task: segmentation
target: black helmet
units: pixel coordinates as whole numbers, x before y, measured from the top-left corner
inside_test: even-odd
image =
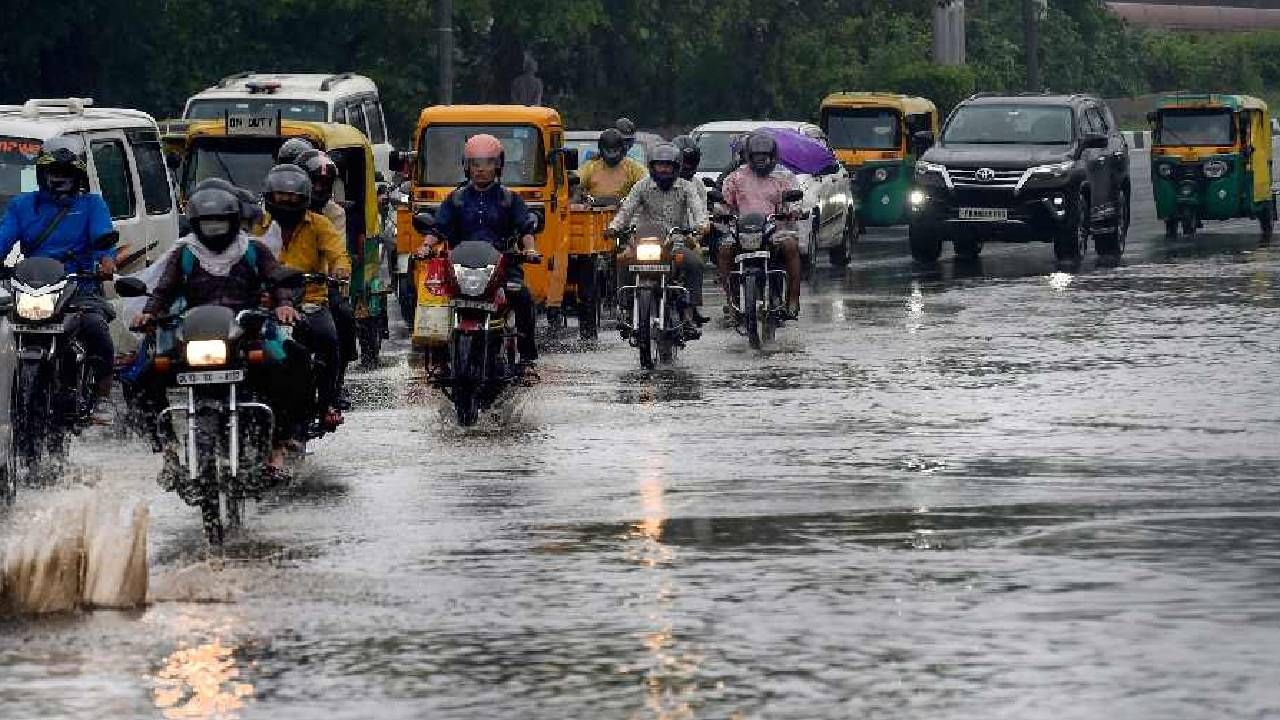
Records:
[[[262,216],[262,210],[258,198],[250,191],[234,185],[225,179],[218,177],[210,177],[199,182],[195,187],[193,193],[210,188],[215,188],[227,191],[236,196],[241,205],[240,217],[244,226],[249,226]]]
[[[312,187],[311,181],[305,171],[293,164],[280,164],[269,171],[263,185],[264,204],[271,216],[283,226],[290,227],[297,225],[302,219],[310,206]]]
[[[655,146],[649,156],[648,161],[651,179],[664,191],[670,189],[678,176],[681,160],[680,151],[672,143],[664,142]],[[669,166],[669,168],[658,169],[659,164]]]
[[[748,164],[753,172],[762,177],[767,176],[776,168],[778,160],[778,152],[776,140],[768,133],[758,132],[749,136],[745,144],[745,152]]]
[[[194,192],[188,200],[187,216],[191,223],[192,231],[202,245],[215,252],[219,253],[227,249],[238,236],[241,228],[241,202],[234,193],[221,187],[209,186]]]
[[[306,151],[315,149],[315,147],[311,142],[304,138],[298,137],[287,139],[279,148],[276,154],[276,162],[279,164],[288,164],[296,162],[299,155]]]
[[[322,210],[332,198],[334,186],[338,178],[338,168],[331,158],[325,153],[319,150],[313,149],[302,152],[296,159],[294,163],[306,172],[312,184],[311,201],[311,209],[318,212]]]
[[[625,140],[621,132],[615,128],[608,128],[601,132],[598,141],[598,147],[601,158],[610,167],[618,165],[626,155],[627,150]]]
[[[84,146],[79,137],[69,136],[58,136],[45,142],[36,160],[36,171],[37,185],[41,190],[62,196],[88,191],[89,185]]]
[[[628,151],[635,141],[637,129],[636,125],[630,118],[622,117],[616,121],[614,126],[621,134]]]
[[[672,142],[681,152],[681,167],[680,174],[683,178],[692,180],[697,172],[701,158],[701,149],[690,135],[681,135],[673,138]]]

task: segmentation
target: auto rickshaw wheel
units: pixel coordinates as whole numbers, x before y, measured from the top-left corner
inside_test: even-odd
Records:
[[[1263,243],[1268,243],[1272,240],[1274,226],[1275,216],[1274,200],[1264,204],[1259,215],[1259,223]]]
[[[1197,230],[1198,224],[1197,218],[1194,214],[1190,214],[1181,218],[1181,230],[1183,235],[1190,237],[1195,235]]]
[[[1165,219],[1165,235],[1167,239],[1172,239],[1176,238],[1178,234],[1179,222],[1176,218]]]

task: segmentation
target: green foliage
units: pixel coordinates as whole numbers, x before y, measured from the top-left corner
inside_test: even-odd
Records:
[[[647,126],[676,127],[716,118],[814,118],[822,96],[837,90],[899,91],[933,98],[944,110],[974,90],[1014,91],[1026,88],[1020,0],[968,0],[968,67],[944,68],[930,64],[934,0],[563,0],[454,0],[456,102],[505,102],[526,52],[538,59],[547,103],[561,109],[571,127],[598,126],[626,114]],[[0,100],[11,103],[38,96],[89,95],[101,103],[144,108],[161,118],[178,114],[186,97],[227,74],[246,69],[317,72],[355,70],[371,76],[381,87],[393,135],[404,141],[421,107],[437,102],[434,0],[224,0],[220,4],[183,0],[53,0],[28,5],[21,19],[0,30]],[[1266,95],[1280,91],[1280,32],[1217,35],[1137,31],[1111,16],[1101,0],[1051,0],[1042,31],[1042,71],[1046,89],[1092,91],[1112,98],[1180,88],[1250,92]]]

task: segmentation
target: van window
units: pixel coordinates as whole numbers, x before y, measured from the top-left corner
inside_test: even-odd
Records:
[[[346,124],[347,122],[347,109],[345,105],[335,107],[332,122]]]
[[[379,104],[376,100],[366,100],[364,103],[364,113],[368,126],[368,135],[369,139],[372,144],[381,144],[387,142],[384,120],[381,108]]]
[[[94,164],[98,177],[101,193],[109,208],[113,219],[117,220],[134,217],[136,205],[132,176],[123,142],[117,140],[95,140],[90,143]]]
[[[131,143],[142,189],[144,205],[148,214],[166,214],[172,209],[173,201],[165,163],[160,143],[154,132],[148,131],[144,133],[127,133]]]
[[[368,136],[368,131],[363,110],[360,105],[358,103],[348,106],[348,119],[347,123],[364,133]]]

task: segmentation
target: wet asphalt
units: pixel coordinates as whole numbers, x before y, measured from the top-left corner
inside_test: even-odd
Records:
[[[1269,718],[1280,714],[1280,247],[1261,247],[1253,222],[1209,223],[1198,237],[1166,240],[1154,217],[1142,156],[1135,154],[1134,224],[1123,263],[1056,268],[1050,245],[987,245],[980,263],[913,267],[902,229],[869,232],[848,271],[822,266],[804,289],[802,320],[782,330],[778,347],[762,356],[729,331],[713,327],[669,369],[642,373],[633,351],[613,336],[590,348],[572,340],[550,344],[537,386],[524,389],[476,429],[459,430],[441,400],[415,382],[400,344],[380,371],[351,374],[357,405],[340,434],[316,444],[295,485],[258,505],[222,557],[208,557],[194,511],[154,486],[155,460],[143,446],[99,437],[77,446],[76,478],[115,496],[150,503],[154,602],[147,610],[0,621],[0,716],[7,718],[951,718]],[[53,490],[27,492],[7,523],[41,509]]]

